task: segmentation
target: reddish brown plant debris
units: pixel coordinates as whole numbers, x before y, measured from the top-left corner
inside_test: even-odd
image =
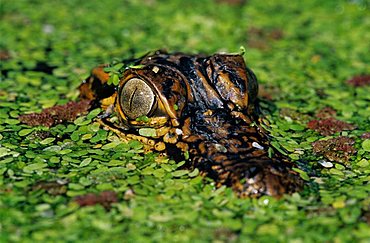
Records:
[[[315,116],[320,119],[326,119],[332,117],[336,115],[336,110],[332,109],[334,108],[329,107],[325,107],[316,112]]]
[[[270,44],[269,42],[279,40],[283,38],[283,31],[279,29],[275,29],[267,30],[253,27],[249,29],[247,34],[248,38],[248,46],[259,49],[264,50],[269,48]]]
[[[221,242],[236,242],[238,237],[236,233],[230,229],[222,227],[218,227],[220,228],[216,228],[214,232],[214,239]]]
[[[366,132],[362,134],[361,137],[363,139],[370,139],[370,132]]]
[[[279,40],[283,38],[284,36],[283,31],[279,29],[275,29],[271,30],[268,34],[268,38],[274,40]]]
[[[83,195],[75,197],[74,200],[76,202],[82,207],[86,206],[90,206],[94,205],[99,204],[106,208],[110,208],[111,204],[114,203],[118,202],[117,194],[113,191],[104,191],[99,194],[88,193],[88,194]]]
[[[6,50],[0,50],[0,60],[7,60],[11,58],[10,52]]]
[[[361,219],[369,225],[370,225],[370,211],[364,211],[363,210]]]
[[[44,190],[48,193],[52,195],[60,195],[66,193],[67,189],[65,185],[57,182],[51,182],[41,181],[37,183],[32,187],[33,192],[34,191],[39,190]]]
[[[349,161],[350,157],[357,152],[355,148],[353,146],[355,142],[354,139],[347,137],[343,136],[339,136],[341,137],[333,138],[328,140],[324,140],[318,141],[312,143],[313,149],[313,151],[317,154],[323,155],[326,158],[331,161],[341,162],[345,163]]]
[[[260,84],[259,86],[258,93],[259,97],[268,100],[273,100],[281,93],[279,88],[276,86],[269,86],[264,84]]]
[[[304,123],[308,122],[311,118],[309,115],[301,113],[293,109],[287,108],[282,108],[280,111],[280,116],[286,119],[286,118],[290,118],[290,119],[295,121]]]
[[[363,86],[370,85],[370,75],[358,75],[360,76],[355,76],[352,78],[346,81],[347,83],[347,84],[351,85],[355,87],[359,87]]]
[[[278,40],[283,38],[283,31],[280,29],[274,28],[276,29],[264,29],[252,27],[248,30],[248,34],[253,37],[264,39]]]
[[[42,125],[48,127],[65,122],[69,122],[75,120],[79,116],[87,113],[90,107],[90,101],[86,100],[82,100],[77,102],[71,101],[64,105],[57,105],[53,107],[44,109],[41,113],[34,113],[22,115],[18,118],[21,122],[31,126],[35,126]]]
[[[324,98],[327,97],[327,94],[325,93],[325,89],[321,88],[316,88],[315,91],[316,95],[320,98]]]
[[[336,119],[331,117],[332,118],[328,118],[320,120],[313,120],[309,122],[308,122],[307,126],[309,129],[314,130],[324,136],[333,135],[331,134],[345,130],[351,130],[355,129],[355,126],[351,124]]]

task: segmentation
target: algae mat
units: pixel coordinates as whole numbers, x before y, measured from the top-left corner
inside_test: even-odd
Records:
[[[370,204],[370,114],[369,82],[370,19],[369,2],[364,0],[338,1],[252,1],[178,1],[138,0],[76,1],[25,1],[1,1],[0,10],[0,52],[1,68],[0,93],[0,242],[102,242],[108,240],[115,242],[339,242],[369,242]],[[198,170],[190,171],[178,169],[183,163],[143,152],[142,146],[139,142],[122,143],[113,134],[102,129],[93,119],[100,111],[95,110],[75,120],[50,127],[28,126],[19,121],[18,116],[76,100],[78,84],[89,75],[90,69],[98,64],[120,59],[140,56],[151,50],[162,49],[192,53],[239,52],[244,45],[246,63],[256,74],[260,83],[261,104],[270,123],[274,146],[284,152],[301,168],[298,172],[308,183],[302,192],[287,196],[280,200],[269,197],[254,199],[238,199],[228,187],[215,188],[213,182],[200,176]]]

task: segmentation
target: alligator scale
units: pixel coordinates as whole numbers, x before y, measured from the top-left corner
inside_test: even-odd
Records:
[[[95,105],[100,106],[107,112],[100,122],[116,133],[124,140],[136,139],[144,143],[147,149],[162,152],[175,159],[188,158],[188,168],[197,168],[205,175],[214,179],[218,186],[223,185],[231,186],[238,195],[254,197],[264,195],[279,197],[285,193],[291,193],[300,189],[303,183],[299,176],[292,170],[292,164],[282,155],[271,148],[266,131],[262,128],[257,100],[258,85],[255,75],[246,67],[242,56],[233,54],[216,54],[211,56],[187,55],[181,53],[169,54],[158,51],[138,59],[127,61],[132,66],[124,68],[118,86],[108,85],[109,75],[106,71],[107,64],[94,68],[91,75],[80,87],[80,98],[91,100]],[[111,120],[110,113],[115,113],[119,119],[118,123]],[[143,129],[151,132],[143,136]]]

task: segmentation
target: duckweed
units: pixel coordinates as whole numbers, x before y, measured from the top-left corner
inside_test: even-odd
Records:
[[[370,238],[369,216],[370,212],[370,140],[364,135],[370,132],[369,107],[369,31],[370,27],[369,2],[364,0],[319,1],[315,0],[291,1],[282,0],[264,1],[193,0],[183,1],[130,0],[82,1],[32,1],[2,1],[0,28],[0,242],[105,242],[368,242]],[[71,101],[77,101],[79,85],[98,64],[139,57],[150,51],[161,49],[191,53],[238,52],[241,45],[248,65],[258,76],[262,97],[261,106],[269,123],[274,147],[288,155],[300,168],[296,170],[307,182],[304,190],[279,200],[266,196],[259,198],[238,198],[229,187],[216,188],[212,180],[201,176],[198,169],[184,170],[185,161],[175,161],[157,153],[144,153],[143,145],[138,141],[123,142],[114,134],[105,130],[94,120],[101,112],[99,108],[70,121],[68,116],[62,123],[47,118],[44,125],[25,125],[18,117],[22,115],[36,113],[56,105],[61,107]],[[337,151],[346,151],[346,144],[330,144],[330,155],[320,147],[320,153],[314,153],[312,144],[318,141],[336,141],[339,136],[351,141],[351,153],[345,154],[345,160],[338,160]],[[315,129],[311,130],[308,125],[309,121],[329,119],[351,125],[350,129],[330,129],[330,133],[320,134],[319,122],[315,122]],[[111,84],[117,84],[117,70],[124,66],[111,66]],[[143,131],[150,137],[152,131]]]

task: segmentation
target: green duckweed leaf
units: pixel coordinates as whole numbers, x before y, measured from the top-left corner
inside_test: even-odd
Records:
[[[297,168],[293,168],[294,171],[298,172],[302,179],[307,180],[305,181],[309,181],[310,179],[310,178],[305,171],[303,171]]]
[[[139,134],[142,136],[149,137],[156,137],[156,130],[153,128],[140,128],[139,130]]]
[[[31,133],[34,129],[23,129],[19,131],[18,134],[20,136],[25,136]]]
[[[362,147],[364,150],[369,152],[370,150],[370,139],[367,139],[362,142]]]
[[[82,167],[86,166],[90,164],[92,160],[92,158],[88,158],[84,159],[80,164],[80,167]]]
[[[39,163],[33,163],[28,165],[24,167],[23,166],[23,171],[26,173],[32,173],[32,172],[40,170],[48,166],[46,165],[48,164],[41,162],[37,162]]]
[[[55,138],[47,138],[45,139],[41,141],[40,140],[40,144],[45,145],[49,144],[55,141]]]
[[[174,177],[181,177],[188,174],[190,172],[187,170],[178,170],[171,173]]]

